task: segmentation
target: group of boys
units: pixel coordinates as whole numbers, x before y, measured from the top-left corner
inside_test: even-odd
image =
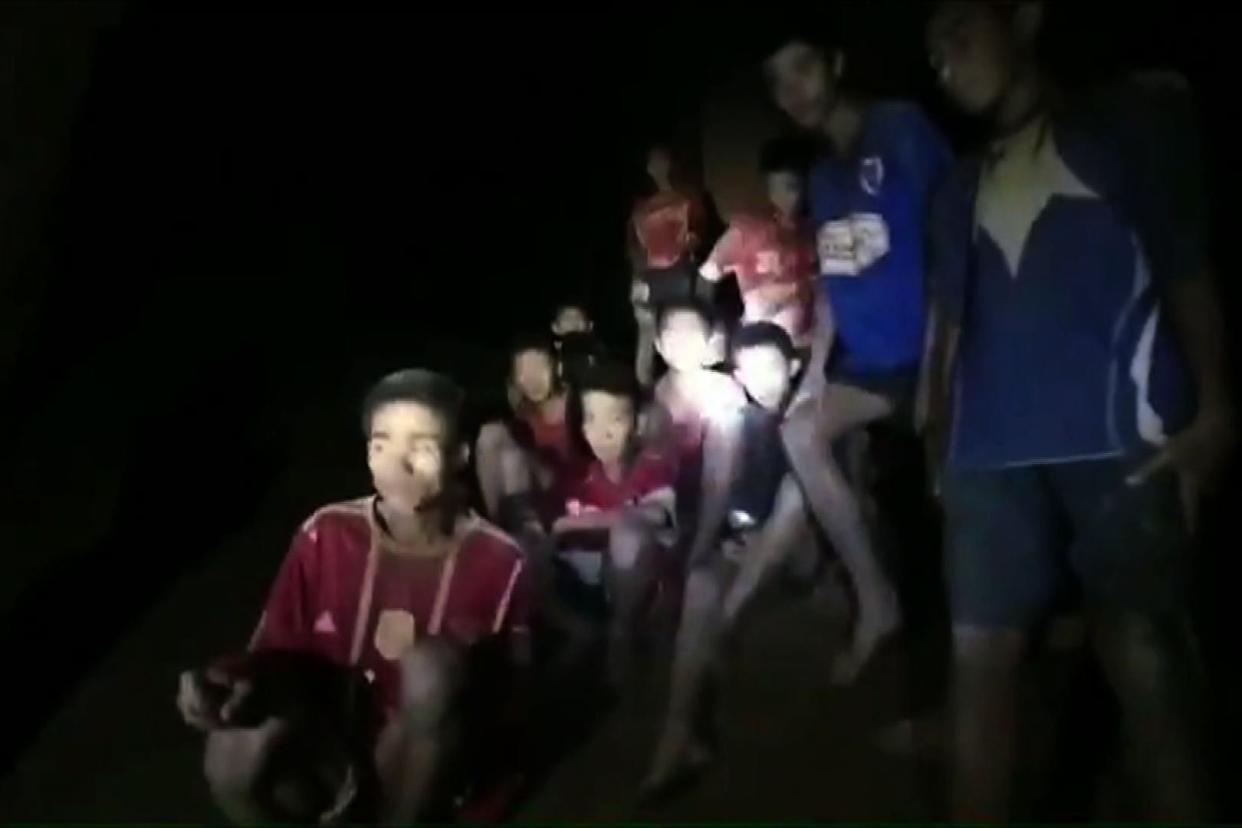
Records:
[[[415,369],[384,378],[366,399],[363,424],[376,495],[318,511],[297,533],[248,652],[184,675],[179,703],[186,721],[208,733],[206,772],[217,800],[232,819],[425,819],[459,791],[461,757],[518,765],[532,711],[531,624],[557,641],[553,672],[574,664],[600,628],[610,686],[623,688],[654,599],[679,609],[667,715],[643,790],[657,793],[711,757],[709,705],[723,643],[767,576],[826,537],[852,585],[856,608],[851,642],[834,662],[834,676],[849,682],[902,620],[896,592],[875,551],[860,477],[840,449],[878,420],[913,418],[930,442],[945,514],[945,566],[955,645],[949,745],[954,819],[1004,819],[1013,772],[1019,663],[1031,633],[1075,584],[1089,613],[1099,656],[1118,699],[1148,815],[1201,819],[1207,804],[1183,601],[1184,561],[1199,492],[1215,479],[1235,439],[1220,312],[1212,297],[1201,186],[1184,90],[1174,78],[1143,76],[1087,96],[1063,96],[1041,69],[1037,46],[1044,8],[1038,3],[940,2],[926,29],[931,66],[951,101],[992,128],[986,154],[960,161],[914,104],[870,102],[851,94],[845,55],[802,33],[782,37],[762,63],[775,103],[826,150],[809,170],[780,142],[763,154],[770,210],[737,217],[710,248],[698,199],[675,186],[667,152],[648,159],[655,192],[634,210],[636,370],[615,363],[594,346],[589,315],[578,305],[560,309],[548,337],[523,338],[509,353],[509,415],[481,429],[474,456],[485,522],[466,509],[460,391],[448,378]],[[720,348],[719,284],[735,279],[743,310]],[[606,609],[599,625],[565,598],[566,577],[599,593]],[[655,354],[667,368],[655,382]]]

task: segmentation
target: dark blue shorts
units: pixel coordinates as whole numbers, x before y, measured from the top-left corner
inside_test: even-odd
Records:
[[[1136,488],[1127,485],[1124,477],[1138,465],[1134,460],[1108,459],[991,470],[947,470],[943,483],[946,529],[945,561],[953,622],[993,628],[1025,628],[1042,620],[1070,590],[1077,589],[1089,604],[1158,615],[1180,612],[1185,603],[1188,538],[1174,474],[1163,471]]]
[[[909,405],[913,400],[919,377],[919,366],[915,364],[880,370],[865,370],[849,364],[848,360],[840,357],[835,352],[829,359],[824,371],[826,380],[830,383],[853,386],[893,401],[895,409],[901,409]]]

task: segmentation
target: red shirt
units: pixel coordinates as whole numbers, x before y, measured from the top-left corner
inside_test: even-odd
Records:
[[[693,259],[705,232],[706,210],[698,197],[674,191],[658,193],[639,202],[633,211],[632,222],[637,239],[644,252],[648,269],[670,267],[683,259]]]
[[[527,589],[520,550],[509,537],[479,518],[470,517],[460,520],[455,547],[443,558],[396,553],[392,541],[377,525],[374,497],[323,507],[300,528],[280,569],[251,644],[251,650],[286,649],[314,653],[340,665],[361,667],[376,688],[378,700],[386,714],[398,708],[401,688],[397,659],[423,636],[442,636],[467,647],[489,636],[524,628],[527,622]]]
[[[768,215],[746,215],[735,218],[706,260],[722,273],[735,273],[743,300],[746,321],[770,321],[783,326],[797,345],[809,344],[812,332],[815,293],[816,253],[810,236],[798,225],[785,220],[774,212]]]
[[[543,458],[561,470],[571,468],[575,465],[577,450],[565,414],[565,407],[563,403],[559,408],[559,415],[546,420],[535,407],[523,406],[517,415],[529,428],[535,448]]]
[[[568,489],[567,513],[574,514],[584,507],[592,507],[601,511],[612,511],[637,502],[662,489],[671,489],[675,483],[677,471],[676,464],[664,455],[650,451],[644,451],[634,460],[620,481],[613,481],[607,476],[601,463],[594,461],[584,475],[572,483]]]

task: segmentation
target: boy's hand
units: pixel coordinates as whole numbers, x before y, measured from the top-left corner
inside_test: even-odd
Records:
[[[1129,476],[1126,482],[1132,486],[1140,485],[1162,469],[1171,468],[1179,474],[1181,499],[1188,527],[1193,533],[1197,524],[1199,496],[1219,480],[1237,444],[1237,435],[1232,407],[1223,406],[1202,411],[1188,427],[1170,438],[1159,452]]]
[[[209,731],[230,725],[235,721],[239,708],[249,697],[253,689],[252,682],[242,679],[235,679],[221,672],[209,669],[205,671],[186,671],[181,674],[177,702],[178,708],[187,725],[202,731]]]

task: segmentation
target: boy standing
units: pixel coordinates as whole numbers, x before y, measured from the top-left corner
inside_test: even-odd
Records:
[[[824,48],[813,38],[789,37],[763,63],[775,101],[798,126],[830,142],[833,152],[813,168],[808,185],[820,272],[815,336],[800,399],[791,412],[784,431],[789,457],[815,517],[851,574],[858,597],[858,615],[851,648],[839,656],[833,670],[838,681],[852,681],[882,640],[898,628],[902,617],[896,592],[877,558],[859,495],[833,456],[832,447],[843,437],[904,409],[915,389],[925,337],[924,238],[930,196],[951,158],[944,140],[915,105],[901,102],[869,102],[849,94],[842,86],[847,64],[843,52]]]
[[[931,62],[945,91],[965,112],[989,120],[994,137],[985,158],[964,163],[946,190],[937,223],[944,277],[936,290],[938,331],[933,377],[954,379],[952,416],[943,485],[955,651],[953,817],[961,819],[1004,819],[1013,775],[1017,669],[1032,626],[1049,611],[1067,574],[1081,587],[1091,612],[1098,655],[1121,704],[1123,726],[1150,819],[1194,822],[1205,818],[1198,740],[1192,723],[1194,690],[1184,603],[1186,550],[1197,489],[1213,481],[1235,442],[1232,402],[1226,379],[1222,324],[1206,255],[1202,184],[1187,92],[1178,78],[1148,76],[1078,99],[1058,95],[1041,70],[1034,48],[1044,9],[1037,3],[960,2],[938,5],[927,28]]]

